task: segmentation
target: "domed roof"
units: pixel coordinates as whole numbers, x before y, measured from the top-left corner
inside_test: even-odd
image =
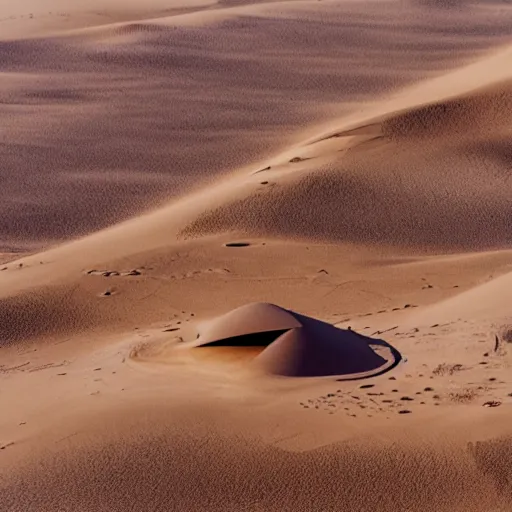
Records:
[[[197,341],[198,346],[209,344],[216,341],[251,334],[284,330],[296,327],[300,327],[301,323],[294,317],[292,313],[278,306],[267,303],[251,303],[235,309],[200,326],[199,331],[199,337]]]
[[[240,307],[201,326],[200,335],[194,344],[197,347],[221,345],[238,346],[267,346],[254,360],[254,365],[265,372],[277,375],[295,377],[316,377],[334,375],[344,378],[360,378],[379,374],[395,366],[401,359],[400,354],[392,347],[382,340],[369,338],[350,330],[339,329],[332,325],[285,309],[268,303],[255,303]]]

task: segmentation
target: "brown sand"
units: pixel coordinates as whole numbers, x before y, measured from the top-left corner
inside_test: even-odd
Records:
[[[511,453],[512,361],[510,196],[512,79],[512,9],[506,3],[458,1],[357,2],[347,1],[103,1],[21,0],[0,4],[0,158],[0,510],[11,511],[361,511],[509,511],[512,507]],[[267,331],[277,336],[257,347],[212,346],[212,342]],[[273,303],[288,311],[250,306],[243,315],[225,313],[250,303]],[[404,359],[389,370],[385,347],[394,346]]]

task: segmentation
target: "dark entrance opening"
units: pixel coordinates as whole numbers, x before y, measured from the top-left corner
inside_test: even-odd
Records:
[[[283,329],[285,330],[280,330],[257,333],[253,333],[219,340],[202,345],[196,348],[229,347],[265,347],[269,345],[283,334],[290,329]]]

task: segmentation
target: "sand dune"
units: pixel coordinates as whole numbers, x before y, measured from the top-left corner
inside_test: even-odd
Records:
[[[2,511],[192,510],[225,511],[317,510],[510,511],[510,408],[512,404],[509,292],[512,269],[510,214],[511,9],[506,3],[461,1],[353,2],[339,0],[268,2],[150,0],[73,2],[21,0],[0,5],[0,111],[5,121],[0,142],[0,505]]]
[[[182,231],[184,237],[231,231],[251,236],[276,236],[307,239],[361,243],[389,243],[421,249],[469,250],[507,247],[510,242],[509,219],[512,205],[507,184],[511,159],[508,149],[509,120],[508,116],[512,103],[512,89],[509,82],[464,96],[394,114],[352,130],[338,132],[332,136],[332,143],[326,151],[328,161],[322,160],[322,153],[306,161],[304,167],[294,174],[293,163],[282,169],[282,176],[272,175],[273,187],[260,187],[248,197],[206,212]],[[314,152],[314,144],[307,147]]]
[[[512,15],[509,10],[480,7],[478,11],[444,13],[413,6],[405,17],[399,3],[295,2],[280,7],[269,4],[220,8],[208,22],[211,10],[167,18],[157,17],[161,3],[144,4],[145,17],[131,13],[131,3],[121,12],[119,3],[112,3],[113,24],[86,30],[68,31],[73,25],[63,19],[52,34],[30,39],[10,39],[5,29],[12,21],[4,20],[0,48],[2,80],[0,95],[0,112],[9,119],[0,150],[4,165],[0,225],[3,243],[30,245],[33,250],[96,231],[180,196],[233,171],[273,155],[316,131],[316,126],[348,114],[412,82],[443,72],[508,39]],[[32,35],[32,20],[23,18],[23,35]],[[402,40],[396,40],[398,22]],[[122,15],[132,19],[124,26]],[[429,28],[436,26],[436,34],[433,38]]]

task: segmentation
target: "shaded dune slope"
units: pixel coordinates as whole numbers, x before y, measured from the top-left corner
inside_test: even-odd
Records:
[[[481,9],[485,13],[441,12],[411,7],[406,16],[400,2],[361,4],[357,2],[321,3],[293,2],[277,5],[241,7],[163,18],[161,10],[185,3],[156,0],[144,4],[143,12],[160,19],[143,19],[140,9],[133,11],[123,2],[108,2],[104,7],[113,17],[97,16],[86,20],[86,26],[112,21],[111,25],[71,32],[78,6],[69,6],[70,16],[62,18],[61,27],[67,35],[0,41],[0,115],[8,119],[0,143],[0,154],[3,164],[0,174],[0,230],[3,244],[33,243],[34,248],[89,234],[180,196],[228,172],[261,159],[289,145],[299,129],[347,114],[365,103],[436,72],[441,73],[478,53],[508,40],[512,24],[512,10]],[[44,6],[34,3],[34,10],[22,14],[34,13],[34,20],[25,19],[31,31]],[[4,19],[0,34],[2,40],[11,21]],[[403,39],[396,41],[397,28]]]
[[[512,107],[512,84],[508,82],[464,96],[394,114],[374,121],[373,125],[334,134],[328,163],[315,164],[315,159],[310,160],[306,169],[295,173],[291,170],[286,175],[286,180],[275,176],[275,186],[258,189],[255,193],[204,213],[182,231],[182,236],[189,237],[225,231],[236,231],[252,235],[270,235],[306,239],[368,243],[389,243],[417,248],[456,249],[478,249],[508,246],[512,240],[510,225],[512,202],[510,179],[512,156],[509,140],[512,127],[509,115]],[[340,144],[346,137],[350,137],[348,148]]]

